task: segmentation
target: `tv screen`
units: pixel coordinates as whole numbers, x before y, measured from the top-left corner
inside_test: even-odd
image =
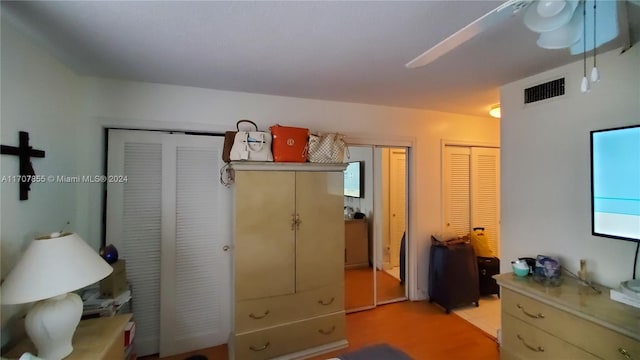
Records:
[[[592,234],[600,236],[633,241],[640,241],[640,125],[619,128],[591,131],[591,175],[592,207]]]
[[[364,162],[360,161],[356,161],[354,162],[349,162],[344,172],[344,196],[359,198],[364,198]]]

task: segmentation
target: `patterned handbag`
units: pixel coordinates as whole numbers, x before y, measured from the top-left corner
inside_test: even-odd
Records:
[[[345,148],[344,136],[337,133],[327,133],[325,134],[317,135],[311,134],[309,138],[309,143],[308,154],[309,162],[320,163],[340,163],[344,162]]]

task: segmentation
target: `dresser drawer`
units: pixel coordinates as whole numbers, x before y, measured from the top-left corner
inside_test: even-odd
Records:
[[[235,314],[235,329],[236,333],[241,333],[264,328],[287,322],[333,313],[344,310],[344,294],[343,285],[341,282],[338,286],[326,287],[290,295],[242,301],[236,303]]]
[[[345,339],[345,312],[340,312],[315,318],[242,334],[236,335],[233,342],[235,359],[240,360],[257,360],[268,359],[286,354]]]
[[[530,325],[510,315],[503,313],[502,320],[502,345],[506,353],[512,354],[513,357],[523,359],[539,359],[543,360],[554,359],[571,359],[590,360],[599,358],[573,345],[566,342],[555,336]]]
[[[540,302],[504,288],[501,295],[503,313],[509,314],[543,330],[548,332],[597,356],[606,359],[626,359],[622,353],[627,353],[633,358],[640,358],[640,342],[594,323]],[[596,296],[607,296],[602,294]]]

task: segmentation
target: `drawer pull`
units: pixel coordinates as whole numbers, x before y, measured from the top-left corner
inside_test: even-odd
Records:
[[[625,349],[621,347],[619,349],[618,347],[618,352],[623,355],[626,359],[633,359],[630,353]]]
[[[266,310],[264,314],[265,315],[254,315],[253,313],[249,314],[249,318],[250,317],[253,319],[260,319],[265,318],[268,314],[269,316],[270,311],[268,310]]]
[[[542,313],[534,314],[527,312],[521,304],[517,304],[517,308],[521,310],[526,316],[537,319],[544,319],[545,317]]]
[[[530,345],[526,343],[526,342],[520,334],[517,334],[517,338],[529,349],[535,352],[544,352],[544,348],[540,346],[536,347]]]
[[[266,342],[262,347],[257,348],[252,345],[250,348],[253,351],[258,352],[266,350],[270,345],[270,342]]]
[[[333,303],[335,299],[335,297],[332,297],[328,302],[324,302],[324,300],[318,300],[318,303],[324,306],[327,306]]]
[[[328,335],[334,332],[336,329],[335,325],[329,330],[327,330],[319,329],[318,332],[324,335]]]

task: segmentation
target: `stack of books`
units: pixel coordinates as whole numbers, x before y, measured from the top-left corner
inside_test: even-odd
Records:
[[[117,296],[113,298],[105,298],[100,295],[100,289],[96,288],[89,288],[84,290],[81,296],[83,300],[83,309],[82,318],[85,319],[95,317],[105,317],[112,316],[119,313],[124,309],[131,299],[131,290],[126,290],[122,292]]]

